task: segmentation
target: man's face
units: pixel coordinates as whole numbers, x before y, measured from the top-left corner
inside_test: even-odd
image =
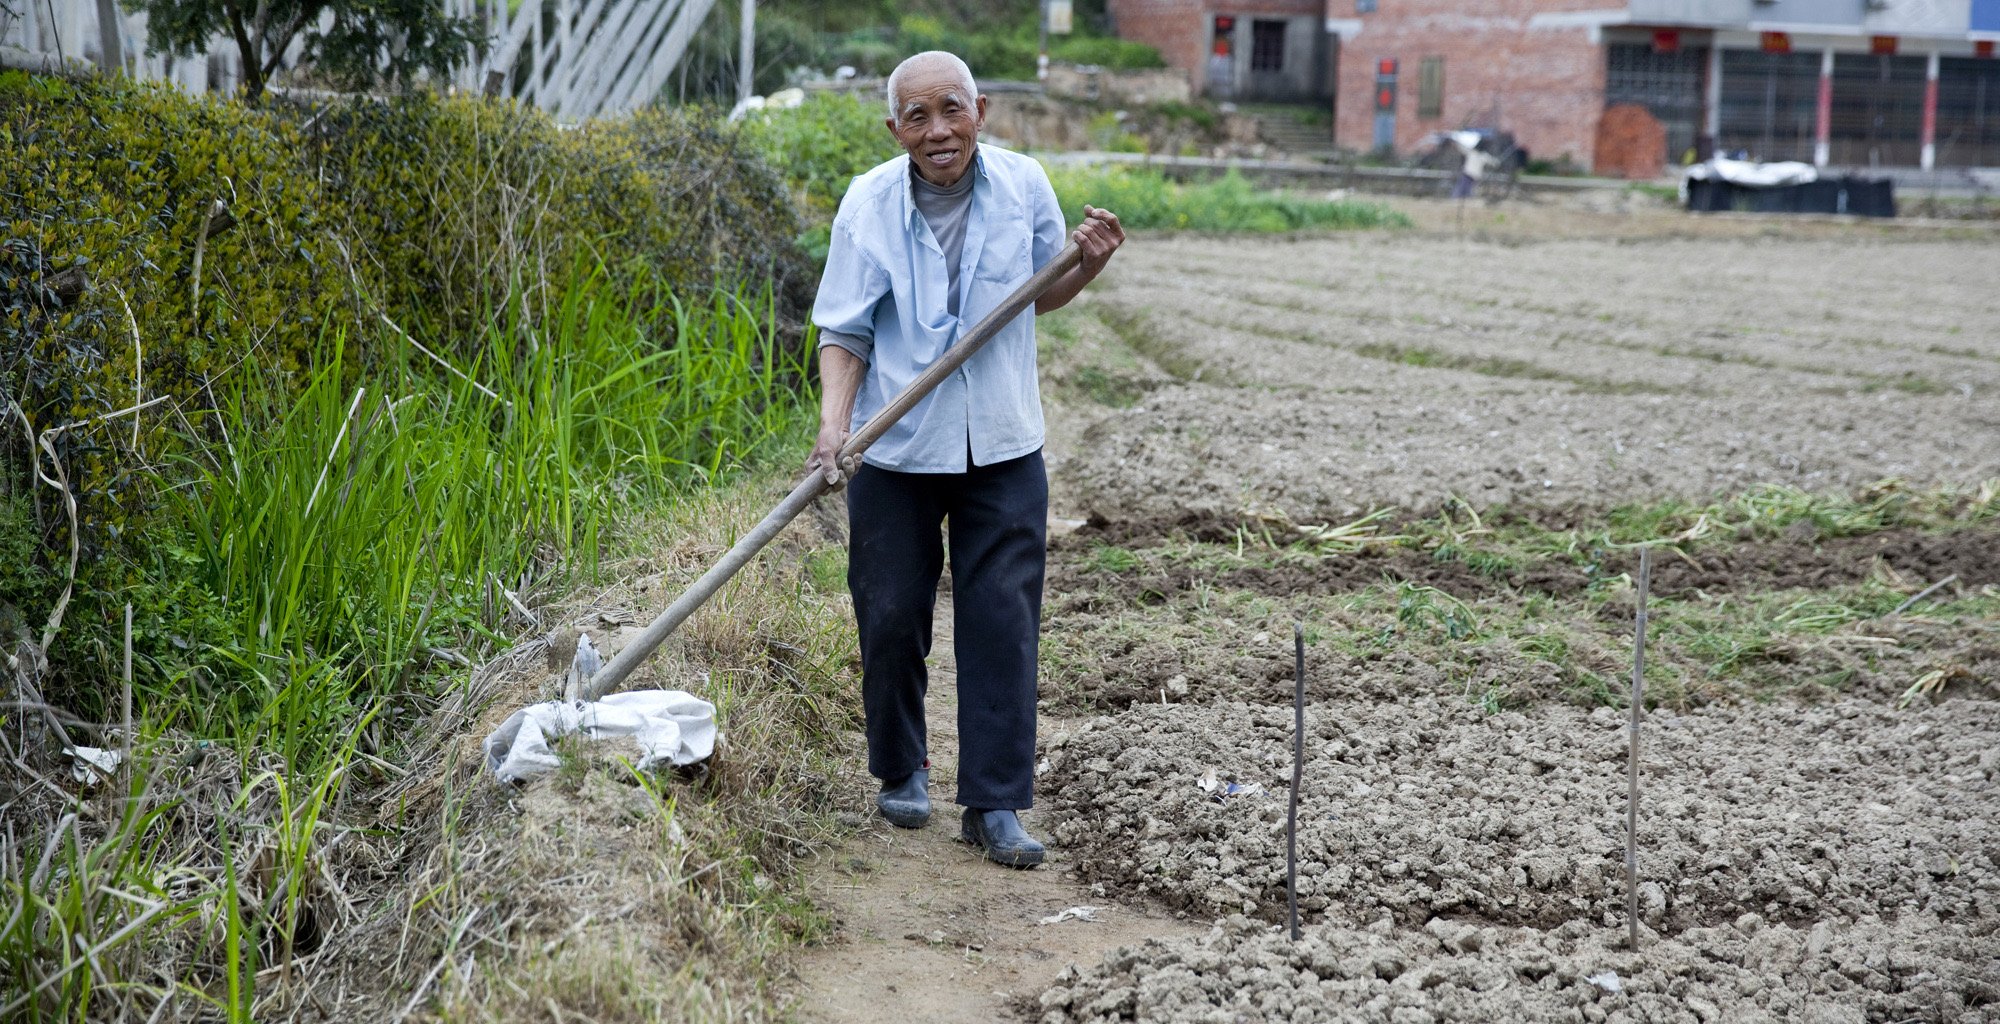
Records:
[[[968,95],[965,82],[946,68],[924,68],[911,71],[901,84],[897,115],[884,121],[911,158],[919,174],[934,185],[949,186],[956,183],[970,166],[979,131],[983,128],[986,105],[986,97]]]

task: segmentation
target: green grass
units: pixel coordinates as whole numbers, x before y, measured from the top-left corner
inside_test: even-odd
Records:
[[[1139,558],[1131,551],[1121,547],[1109,545],[1100,545],[1092,548],[1086,562],[1087,567],[1093,571],[1118,574],[1131,572],[1142,564]]]
[[[1170,229],[1221,232],[1273,233],[1286,231],[1408,227],[1408,218],[1386,207],[1361,201],[1312,199],[1256,187],[1234,172],[1222,178],[1197,184],[1180,184],[1149,168],[1114,166],[1054,168],[1049,172],[1068,223],[1079,223],[1085,203],[1112,210],[1127,229]]]
[[[1320,621],[1332,652],[1365,661],[1400,656],[1431,666],[1467,700],[1489,710],[1548,699],[1621,708],[1627,701],[1632,640],[1633,544],[1658,544],[1655,563],[1676,557],[1670,545],[1694,555],[1748,542],[1858,536],[1889,530],[1989,531],[2000,510],[2000,481],[1969,486],[1916,489],[1889,482],[1846,496],[1767,486],[1708,502],[1667,501],[1625,506],[1558,529],[1457,502],[1434,516],[1396,520],[1382,513],[1342,527],[1293,524],[1282,515],[1245,513],[1235,542],[1200,541],[1173,535],[1073,553],[1081,588],[1118,587],[1101,571],[1197,580],[1195,587],[1159,598],[1130,627],[1141,632],[1167,622],[1189,635],[1225,615],[1245,628],[1271,628],[1264,612],[1288,603],[1287,615]],[[1840,695],[1865,684],[1877,698],[1967,676],[1982,649],[1981,632],[2000,615],[2000,588],[1959,586],[1901,614],[1918,632],[1904,634],[1889,617],[1923,582],[1872,575],[1824,587],[1654,593],[1649,604],[1648,704],[1682,708],[1711,701]],[[1292,590],[1241,589],[1235,571],[1350,558],[1356,549],[1316,543],[1314,536],[1332,533],[1399,556],[1382,567],[1413,576],[1326,593],[1293,574]],[[1094,680],[1124,678],[1092,644],[1060,643],[1065,700],[1085,706]],[[1072,627],[1058,610],[1048,627],[1059,638],[1071,627],[1100,633],[1101,602],[1078,596],[1089,617]],[[1492,582],[1461,589],[1456,569],[1430,580],[1421,573],[1425,561],[1463,564]],[[1223,671],[1228,661],[1202,651],[1210,642],[1197,636],[1181,659]],[[1547,582],[1511,587],[1513,574],[1539,569]]]
[[[1073,383],[1084,391],[1097,404],[1117,408],[1132,407],[1148,390],[1141,384],[1095,365],[1086,365],[1077,369],[1073,376]]]
[[[2000,517],[2000,479],[1965,487],[1915,489],[1895,480],[1886,480],[1854,495],[1809,492],[1784,485],[1769,485],[1709,503],[1671,501],[1616,507],[1607,514],[1601,537],[1607,544],[1626,545],[1662,540],[1682,543],[1733,536],[1773,537],[1798,524],[1806,524],[1818,536],[1848,536],[1870,533],[1896,526],[1936,528],[1977,524]]]
[[[1666,392],[1672,389],[1641,382],[1608,382],[1600,378],[1571,374],[1522,360],[1492,356],[1479,356],[1448,352],[1433,348],[1385,343],[1364,343],[1350,348],[1359,355],[1410,366],[1459,370],[1495,377],[1543,380],[1567,383],[1588,391],[1602,393],[1621,393]],[[1319,338],[1301,336],[1300,340],[1323,344]]]
[[[223,386],[219,430],[232,443],[185,460],[186,482],[164,481],[186,527],[185,558],[162,570],[186,574],[212,602],[201,620],[218,629],[197,639],[216,686],[190,693],[177,679],[154,691],[154,708],[185,702],[171,720],[198,733],[280,748],[295,765],[313,764],[321,751],[293,746],[324,742],[326,722],[344,722],[405,692],[437,648],[497,637],[511,605],[564,566],[591,571],[607,520],[621,502],[655,500],[721,476],[800,420],[801,354],[779,340],[769,293],[718,293],[692,305],[660,290],[602,296],[586,280],[571,288],[556,320],[534,331],[503,324],[488,332],[482,361],[436,383],[414,373],[357,376],[337,335],[299,391],[285,395],[254,365]]]

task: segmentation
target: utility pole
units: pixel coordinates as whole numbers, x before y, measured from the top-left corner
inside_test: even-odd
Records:
[[[744,102],[753,94],[756,0],[741,0],[741,18],[738,75],[738,104]]]
[[[96,5],[100,33],[101,57],[102,66],[107,73],[115,75],[123,72],[122,42],[120,30],[122,19],[115,0],[97,0]]]
[[[1049,8],[1050,0],[1038,0],[1039,17],[1038,21],[1039,35],[1037,70],[1037,81],[1046,82],[1049,66],[1049,53],[1048,40],[1050,24]]]

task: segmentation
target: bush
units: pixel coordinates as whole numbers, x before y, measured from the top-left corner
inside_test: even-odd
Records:
[[[1049,172],[1069,224],[1079,222],[1084,203],[1113,210],[1126,228],[1213,231],[1277,232],[1307,229],[1334,229],[1408,226],[1409,221],[1399,213],[1377,204],[1347,200],[1324,200],[1259,189],[1233,171],[1221,179],[1190,185],[1171,182],[1156,170],[1123,166],[1055,167]]]
[[[625,119],[560,130],[545,114],[515,105],[419,96],[391,104],[353,104],[316,114],[313,164],[337,194],[349,235],[368,250],[387,307],[447,338],[477,337],[479,314],[520,288],[538,311],[560,300],[538,286],[585,256],[614,271],[685,286],[716,280],[775,280],[794,304],[803,302],[806,270],[785,242],[798,231],[780,184],[731,131],[710,114],[659,108]]]
[[[847,94],[817,94],[796,109],[768,111],[749,117],[742,128],[747,140],[795,191],[803,206],[813,215],[830,219],[853,178],[902,152],[885,127],[886,105]]]
[[[1153,104],[1148,112],[1171,124],[1185,121],[1204,131],[1216,131],[1220,126],[1221,120],[1217,111],[1206,105],[1169,100]]]
[[[97,679],[115,675],[124,602],[138,605],[142,667],[184,663],[181,651],[208,628],[177,619],[206,605],[163,560],[187,550],[162,502],[191,466],[229,462],[212,444],[243,444],[220,403],[254,374],[258,405],[288,409],[339,338],[339,389],[387,373],[400,389],[456,380],[413,346],[418,341],[459,370],[494,366],[491,329],[504,321],[532,345],[553,332],[573,266],[591,266],[599,293],[624,296],[641,285],[693,297],[742,281],[774,285],[773,322],[797,324],[810,295],[810,271],[792,242],[801,229],[783,185],[733,131],[710,115],[669,111],[563,132],[541,113],[509,104],[421,97],[319,108],[249,107],[121,80],[74,84],[7,73],[0,81],[0,345],[0,496],[34,537],[32,569],[0,575],[0,609],[21,617],[53,606],[67,578],[73,521],[32,472],[61,473],[77,503],[78,584],[51,660],[59,676],[52,696],[77,697],[76,711],[94,710]],[[678,336],[671,302],[639,306],[636,335],[667,346]],[[101,419],[153,398],[165,403],[123,418]],[[25,440],[48,431],[53,462]],[[87,289],[58,288],[87,271]]]

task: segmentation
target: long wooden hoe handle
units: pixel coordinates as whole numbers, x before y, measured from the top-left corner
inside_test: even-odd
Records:
[[[823,469],[809,472],[780,503],[622,649],[582,687],[582,698],[592,701],[616,689],[634,669],[796,517],[828,489]],[[1081,261],[1081,252],[1073,241],[976,325],[848,439],[838,455],[843,464],[858,458],[903,416],[1006,326],[1030,307],[1060,277]]]

